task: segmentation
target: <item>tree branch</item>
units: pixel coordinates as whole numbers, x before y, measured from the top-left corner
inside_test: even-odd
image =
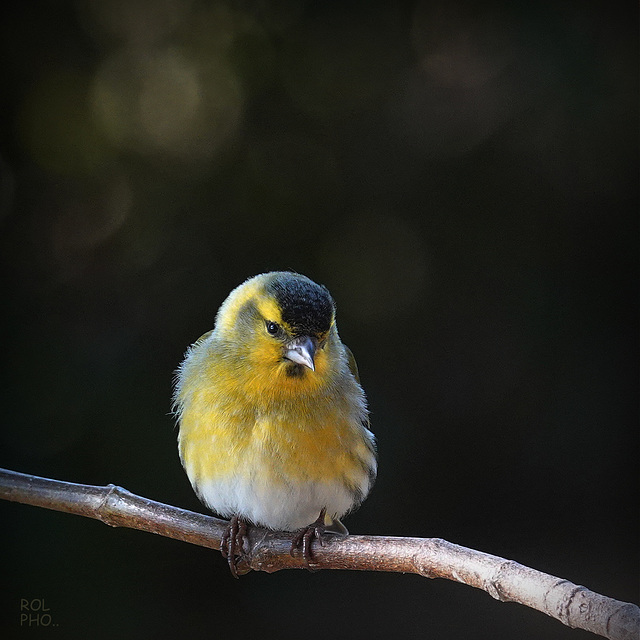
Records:
[[[319,569],[336,569],[414,573],[430,578],[446,578],[484,590],[497,600],[516,602],[540,611],[559,620],[569,627],[580,628],[613,640],[637,640],[640,629],[640,610],[636,605],[611,599],[565,580],[532,569],[515,562],[456,545],[437,538],[410,538],[351,535],[345,538],[329,537],[322,546],[314,545],[313,553]],[[228,523],[222,520],[156,502],[133,494],[115,485],[103,487],[68,483],[0,469],[0,498],[97,519],[111,526],[134,528],[205,547],[219,550],[221,537]],[[272,572],[289,568],[305,568],[306,564],[299,553],[293,558],[289,552],[293,534],[269,531],[251,526],[248,532],[249,547],[246,558],[239,565],[239,574],[254,570]]]

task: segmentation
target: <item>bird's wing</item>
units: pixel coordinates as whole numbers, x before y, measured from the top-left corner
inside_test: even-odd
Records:
[[[347,360],[349,368],[352,374],[355,378],[360,385],[360,379],[357,364],[354,356],[351,350],[345,345],[343,345],[347,356]]]
[[[343,344],[347,357],[348,365],[350,370],[352,374],[355,378],[359,385],[361,384],[357,365],[354,355],[351,351],[347,346]],[[370,430],[370,421],[368,417],[363,421],[363,426]]]

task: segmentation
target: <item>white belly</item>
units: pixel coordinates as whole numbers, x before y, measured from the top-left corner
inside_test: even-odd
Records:
[[[317,519],[322,509],[326,507],[327,515],[334,520],[344,515],[355,506],[356,499],[352,491],[342,483],[334,481],[318,482],[298,482],[294,484],[283,483],[276,485],[252,481],[250,477],[231,476],[230,478],[216,479],[200,482],[194,488],[204,503],[219,515],[226,518],[236,515],[257,525],[276,530],[292,531],[307,526]]]

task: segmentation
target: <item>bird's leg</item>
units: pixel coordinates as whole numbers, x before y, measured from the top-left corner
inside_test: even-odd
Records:
[[[326,529],[325,520],[326,508],[322,508],[319,516],[316,521],[298,531],[291,544],[290,555],[294,557],[294,553],[297,549],[301,549],[303,558],[309,568],[313,560],[311,546],[314,539],[318,539],[321,545],[324,546],[324,542],[322,536]]]
[[[231,519],[223,534],[221,541],[220,550],[224,558],[227,559],[231,573],[234,578],[238,579],[237,566],[238,561],[244,554],[244,543],[247,538],[247,523],[235,514]]]

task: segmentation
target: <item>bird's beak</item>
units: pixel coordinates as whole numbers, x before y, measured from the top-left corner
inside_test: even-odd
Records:
[[[293,340],[286,345],[285,357],[295,363],[303,365],[315,372],[314,359],[317,348],[318,342],[314,337],[302,336]]]

